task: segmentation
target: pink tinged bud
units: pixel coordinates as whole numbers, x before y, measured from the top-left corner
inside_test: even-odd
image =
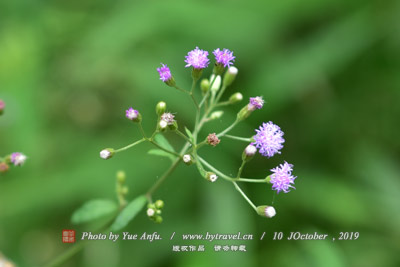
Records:
[[[12,153],[10,158],[11,162],[15,165],[13,166],[22,166],[25,162],[27,158],[24,154],[17,152],[13,153]]]
[[[0,116],[2,114],[5,108],[5,102],[4,101],[0,99]]]
[[[110,148],[106,148],[108,149],[104,149],[100,152],[100,156],[101,158],[106,160],[107,159],[111,158],[114,154],[114,152],[115,154],[114,149]]]
[[[252,145],[248,145],[245,150],[246,155],[249,156],[254,156],[257,151],[257,148],[256,147]]]
[[[126,111],[126,118],[127,118],[132,121],[136,122],[140,122],[141,120],[141,116],[139,112],[131,107],[127,110]]]

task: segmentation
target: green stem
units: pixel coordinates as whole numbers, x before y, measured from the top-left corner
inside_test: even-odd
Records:
[[[242,182],[257,183],[267,183],[267,180],[265,179],[256,179],[242,178],[238,178],[234,180],[237,182]]]
[[[233,182],[234,185],[238,192],[239,191],[240,193],[243,197],[257,213],[257,208],[253,203],[241,189],[237,184],[236,182]]]
[[[115,149],[115,153],[117,153],[128,149],[136,145],[141,143],[147,139],[143,138],[131,144],[116,150]]]
[[[246,142],[251,142],[254,140],[251,138],[247,138],[241,137],[230,135],[225,134],[224,137],[226,137],[232,139],[241,141]]]
[[[238,120],[235,120],[232,124],[223,131],[221,133],[217,134],[217,137],[221,137],[225,135],[228,132],[234,128],[239,122]]]
[[[141,122],[139,122],[139,128],[143,137],[146,139],[147,138],[144,130],[142,126]]]
[[[191,93],[187,91],[183,89],[182,89],[176,85],[173,87],[175,88],[182,92],[186,94],[190,94]]]
[[[238,171],[237,178],[237,179],[240,178],[241,174],[246,163],[246,162],[247,161],[243,160],[241,165]]]
[[[214,172],[222,178],[231,182],[234,182],[234,179],[228,176],[221,172],[206,161],[204,159],[197,155],[198,160],[208,168]]]

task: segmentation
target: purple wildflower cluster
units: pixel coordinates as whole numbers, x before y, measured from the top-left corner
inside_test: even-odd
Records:
[[[217,64],[220,64],[224,66],[225,67],[230,67],[231,63],[232,65],[235,58],[236,57],[232,55],[234,53],[227,49],[220,50],[219,48],[218,48],[214,50],[213,53],[215,57]]]
[[[285,161],[284,164],[280,164],[280,166],[270,170],[274,173],[270,175],[271,179],[272,189],[277,191],[277,193],[278,193],[282,191],[287,194],[290,190],[291,187],[295,189],[292,185],[297,177],[296,177],[292,175],[293,165],[289,164]]]
[[[257,134],[252,138],[256,141],[250,144],[255,145],[259,150],[259,153],[267,157],[272,157],[276,153],[280,154],[282,152],[278,151],[283,148],[282,144],[285,140],[283,138],[284,133],[280,129],[280,127],[274,124],[270,120],[270,122],[261,124],[263,125],[259,127],[260,128],[255,130]]]
[[[189,51],[184,62],[187,63],[184,67],[193,67],[194,69],[201,70],[208,67],[210,61],[208,57],[209,53],[208,51],[203,50],[196,47],[193,51]],[[233,56],[233,52],[227,49],[220,50],[219,47],[213,51],[215,57],[216,63],[224,67],[229,67],[234,63],[235,56]],[[161,80],[167,83],[173,79],[171,72],[167,65],[161,63],[162,67],[158,68],[157,69]]]

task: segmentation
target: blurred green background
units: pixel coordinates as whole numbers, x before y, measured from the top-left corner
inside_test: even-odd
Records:
[[[184,56],[196,46],[209,51],[219,47],[233,49],[239,74],[225,97],[237,91],[243,92],[244,102],[228,107],[221,121],[210,123],[202,134],[218,131],[229,125],[250,96],[262,95],[268,103],[233,131],[235,135],[250,136],[261,123],[271,120],[282,127],[286,141],[282,154],[269,159],[258,156],[244,169],[244,177],[264,178],[273,167],[286,160],[295,166],[296,190],[275,197],[276,218],[268,219],[258,217],[230,184],[221,180],[214,184],[205,182],[197,173],[195,167],[180,166],[153,197],[165,200],[162,225],[153,224],[143,212],[125,229],[131,233],[158,232],[166,239],[152,243],[144,241],[92,242],[64,266],[266,266],[400,266],[400,166],[399,118],[400,114],[400,40],[399,27],[400,3],[396,1],[295,0],[277,1],[125,1],[86,0],[56,1],[0,1],[0,97],[7,103],[6,112],[0,119],[0,155],[20,151],[30,156],[25,166],[0,176],[0,252],[20,266],[40,266],[57,256],[72,245],[61,243],[61,230],[94,231],[94,225],[73,226],[70,222],[71,213],[88,200],[95,198],[115,198],[115,174],[118,169],[127,171],[131,199],[147,190],[169,165],[169,161],[146,153],[152,146],[145,143],[107,161],[99,159],[99,151],[106,147],[118,148],[140,138],[138,128],[124,118],[125,109],[132,106],[142,112],[144,129],[150,134],[156,121],[154,107],[159,100],[166,101],[170,111],[175,112],[180,125],[193,126],[194,112],[190,99],[160,82],[156,69],[161,62],[168,64],[181,87],[190,87],[190,70],[185,68]],[[216,149],[206,148],[199,153],[228,174],[236,172],[245,144],[224,139]],[[177,239],[169,241],[171,233],[207,233],[253,233],[256,240],[236,242],[187,242]],[[292,231],[325,233],[337,238],[340,232],[360,232],[358,241],[272,241],[274,231],[287,235]],[[271,204],[273,194],[268,185],[244,184],[243,188],[257,205]],[[215,244],[245,244],[248,252],[212,252]],[[172,245],[205,244],[207,252],[172,252]],[[178,148],[183,144],[179,138],[166,134],[174,147]],[[263,241],[258,240],[263,232],[267,232]]]

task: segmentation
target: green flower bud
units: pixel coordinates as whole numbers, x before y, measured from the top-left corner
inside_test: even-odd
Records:
[[[274,217],[276,215],[276,211],[275,211],[274,207],[265,205],[263,206],[261,206],[257,207],[257,213],[261,216],[265,217],[270,218]]]
[[[234,104],[241,101],[243,99],[243,95],[240,93],[238,92],[236,93],[230,96],[232,97],[229,98],[229,102],[232,104]]]
[[[165,112],[166,108],[166,103],[163,101],[161,101],[157,103],[156,108],[156,113],[160,116]]]
[[[155,207],[158,209],[162,209],[164,206],[164,202],[161,200],[157,200],[155,203]]]
[[[216,111],[212,113],[209,118],[211,119],[209,120],[213,120],[221,118],[224,112],[222,111]]]
[[[247,105],[241,109],[237,115],[238,120],[241,121],[249,117],[252,112],[254,111],[253,109],[249,109],[249,105]]]
[[[210,82],[209,80],[205,78],[204,80],[203,78],[200,84],[200,87],[203,95],[205,95],[208,91],[210,88]]]
[[[117,181],[121,184],[125,183],[126,179],[126,175],[124,171],[118,171],[116,175],[117,179]]]
[[[127,186],[125,186],[121,188],[121,194],[126,195],[127,195],[129,190]]]
[[[256,147],[252,145],[248,145],[243,152],[242,156],[242,160],[247,162],[251,160],[257,151],[257,148]]]
[[[161,224],[163,220],[161,216],[156,216],[155,218],[155,222],[160,224],[160,222]]]
[[[236,67],[232,66],[230,67],[229,67],[226,73],[225,73],[223,82],[226,87],[232,84],[235,79],[236,75],[237,77],[238,69]]]
[[[107,149],[103,149],[100,153],[100,157],[104,159],[108,159],[112,157],[115,153],[114,149],[110,148],[105,148]]]

